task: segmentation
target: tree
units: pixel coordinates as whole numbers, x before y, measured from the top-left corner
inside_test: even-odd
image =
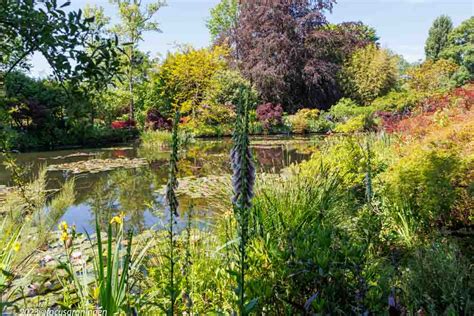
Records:
[[[83,92],[104,88],[117,71],[119,67],[116,48],[117,38],[109,38],[94,25],[95,16],[85,16],[81,10],[64,12],[69,2],[59,5],[56,0],[2,0],[0,7],[0,82],[2,90],[0,97],[0,114],[3,125],[10,126],[11,134],[22,135],[17,145],[22,147],[37,146],[50,147],[67,138],[82,137],[75,129],[78,125],[81,131],[86,131],[86,124],[74,119],[87,112],[88,96]],[[35,53],[39,53],[45,58],[51,68],[54,80],[33,80],[19,73],[17,69],[28,69],[28,58]]]
[[[0,112],[7,113],[2,123],[9,127],[15,140],[12,144],[22,149],[33,147],[39,147],[50,148],[59,143],[65,143],[78,136],[74,141],[80,141],[81,135],[72,135],[76,131],[72,125],[77,121],[77,114],[86,108],[83,107],[84,96],[68,85],[63,86],[55,80],[39,79],[33,79],[18,71],[12,71],[5,79],[5,95],[0,100]],[[70,102],[73,96],[75,102]]]
[[[212,42],[223,41],[230,36],[230,32],[236,28],[238,19],[239,5],[238,0],[222,0],[213,8],[212,8],[210,13],[211,17],[207,20],[206,25],[211,35]]]
[[[302,107],[310,107],[327,108],[340,97],[337,76],[341,63],[355,48],[364,46],[377,39],[374,32],[360,23],[348,23],[335,26],[328,25],[323,13],[331,11],[334,1],[330,0],[309,1],[305,0],[289,1],[241,1],[237,27],[232,36],[231,42],[238,65],[244,76],[252,82],[260,93],[263,102],[282,104],[286,112],[293,112]]]
[[[66,12],[62,9],[68,6],[70,2],[66,2],[59,7],[56,0],[33,1],[2,0],[0,7],[0,33],[2,37],[0,41],[0,75],[6,76],[18,67],[28,67],[27,60],[34,52],[42,54],[51,67],[54,75],[61,82],[68,80],[72,83],[78,83],[88,79],[98,84],[106,82],[112,72],[117,68],[112,48],[116,41],[104,38],[91,27],[94,18],[84,18],[81,10]],[[95,44],[92,51],[88,52],[88,44],[92,38]]]
[[[450,33],[448,38],[448,42],[446,46],[440,54],[442,58],[449,59],[466,68],[470,75],[472,80],[474,77],[474,17],[471,17],[463,22]]]
[[[330,24],[316,29],[311,32],[305,42],[305,48],[307,52],[308,59],[305,66],[305,82],[309,89],[309,103],[311,106],[311,100],[318,101],[317,107],[324,108],[336,103],[343,95],[337,76],[345,61],[358,49],[365,47],[370,44],[376,45],[378,38],[374,29],[360,22],[345,22],[340,24]]]
[[[342,86],[346,95],[351,98],[358,101],[363,104],[369,103],[377,97],[387,93],[396,83],[398,59],[391,52],[379,48],[374,45],[369,45],[358,50],[345,62],[344,66],[339,75]]]
[[[435,19],[429,31],[429,34],[425,44],[425,51],[426,59],[430,59],[437,60],[440,56],[440,54],[443,50],[448,44],[448,37],[453,27],[452,21],[447,15],[442,15]]]
[[[93,19],[93,21],[90,26],[91,29],[95,30],[95,31],[103,34],[108,33],[107,26],[110,22],[110,17],[106,16],[103,7],[87,4],[86,5],[84,9],[84,14],[85,18],[89,19]]]
[[[122,41],[124,46],[122,51],[125,57],[125,62],[127,66],[127,79],[130,96],[129,111],[129,119],[134,120],[134,114],[135,110],[134,101],[134,89],[135,79],[134,71],[141,62],[140,55],[135,53],[138,49],[138,44],[143,38],[143,33],[149,31],[154,31],[159,32],[160,30],[157,22],[152,20],[154,16],[165,3],[163,0],[157,0],[148,4],[144,7],[141,0],[110,0],[117,6],[121,22],[114,27],[111,31],[119,36]]]
[[[157,72],[152,79],[152,87],[149,89],[152,96],[147,97],[155,107],[158,105],[160,112],[165,115],[170,115],[174,112],[169,108],[169,102],[159,103],[159,100],[169,100],[172,104],[181,108],[180,112],[184,116],[190,115],[195,116],[197,108],[207,96],[206,92],[213,82],[214,75],[225,69],[227,63],[224,57],[228,55],[228,50],[220,46],[216,46],[212,49],[201,49],[197,50],[191,47],[184,48],[183,50],[173,54],[169,54],[159,68]]]
[[[215,72],[204,92],[203,99],[198,107],[195,111],[195,116],[188,127],[192,128],[194,133],[198,132],[203,135],[207,134],[212,135],[230,134],[234,125],[236,113],[234,108],[239,104],[241,95],[243,93],[248,96],[249,106],[253,108],[258,101],[257,92],[251,86],[249,82],[243,78],[239,72],[224,68],[224,69]]]
[[[208,88],[206,89],[204,97],[204,102],[216,105],[224,105],[228,104],[232,105],[236,105],[239,101],[241,90],[246,90],[245,92],[249,97],[249,103],[253,105],[257,103],[258,99],[258,94],[251,86],[249,81],[243,78],[238,71],[225,69],[215,73],[212,77]]]
[[[235,53],[243,74],[254,83],[261,95],[264,102],[282,103],[288,111],[295,111],[304,102],[310,102],[308,95],[308,88],[303,80],[307,58],[305,58],[305,40],[308,35],[315,27],[323,25],[327,22],[322,12],[332,10],[333,0],[312,2],[302,1],[275,1],[271,3],[266,1],[254,2],[250,1],[242,3],[239,21],[233,40],[235,44]],[[319,77],[325,77],[324,73]]]

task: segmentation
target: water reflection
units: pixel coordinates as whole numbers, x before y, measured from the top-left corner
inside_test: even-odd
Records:
[[[93,173],[83,173],[76,176],[76,201],[60,219],[76,225],[79,231],[93,231],[96,215],[101,224],[106,224],[110,217],[122,212],[126,214],[125,220],[128,227],[138,231],[154,226],[161,228],[165,222],[162,189],[167,180],[169,151],[161,150],[154,152],[144,152],[135,147],[111,148],[113,149],[76,150],[21,154],[16,157],[22,165],[30,164],[33,171],[43,165],[52,165],[93,159],[144,158],[148,162],[144,167],[133,169],[121,169],[112,171]],[[179,177],[204,177],[212,175],[230,174],[228,154],[231,147],[231,139],[198,141],[186,150],[181,152],[181,160],[179,164]],[[305,139],[255,138],[253,148],[259,172],[278,172],[291,163],[300,161],[309,157],[314,140]],[[212,217],[212,210],[204,198],[192,200],[185,195],[180,195],[180,213],[184,216],[192,201],[197,215],[206,223],[206,218]],[[55,171],[48,173],[48,189],[58,188],[70,175],[66,172]],[[9,184],[9,179],[7,173],[0,169],[0,184]]]

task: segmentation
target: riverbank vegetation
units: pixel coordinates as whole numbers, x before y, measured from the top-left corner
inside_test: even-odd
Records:
[[[472,55],[472,17],[453,28],[448,17],[437,18],[429,32],[425,61],[412,65],[379,44],[375,29],[358,22],[331,24],[325,16],[335,2],[280,1],[271,5],[224,0],[212,10],[208,25],[214,41],[210,48],[196,49],[185,45],[158,62],[137,48],[143,32],[159,30],[153,17],[163,3],[159,1],[145,9],[133,1],[114,1],[120,12],[120,25],[112,27],[100,7],[69,15],[53,1],[44,2],[44,8],[10,0],[0,13],[1,31],[24,45],[12,47],[13,42],[0,42],[0,52],[8,52],[0,69],[5,86],[0,101],[2,159],[11,176],[11,184],[0,191],[0,311],[13,314],[23,308],[104,311],[112,315],[206,314],[345,315],[470,315],[474,313],[473,255],[472,236],[474,202],[474,93]],[[111,171],[91,193],[94,206],[94,230],[84,233],[60,217],[75,201],[75,177],[91,168],[72,161],[55,170],[46,166],[33,174],[17,162],[10,151],[133,140],[139,134],[141,159],[110,158],[107,165],[94,164],[94,172]],[[287,164],[280,170],[264,173],[259,166],[258,147],[252,146],[251,134],[322,134],[326,136],[311,139],[310,156],[302,162]],[[210,176],[196,175],[182,155],[193,150],[190,145],[198,137],[232,135],[232,149],[227,168],[209,164]],[[55,79],[32,79],[20,71],[28,68],[26,57],[35,50],[45,55],[54,70]],[[47,28],[34,29],[42,35],[34,45],[26,40],[24,18],[36,23],[50,23],[87,41],[69,42]],[[124,173],[118,161],[125,161],[122,167],[140,170],[166,157],[167,176],[153,182],[140,182],[141,177],[157,178],[151,173]],[[155,214],[159,220],[149,228],[131,229],[129,209],[139,208]],[[48,186],[48,171],[63,171],[66,180],[57,191]],[[148,186],[138,205],[132,205],[130,195],[139,194],[137,187]],[[60,58],[55,49],[70,52],[75,68]],[[112,177],[124,188],[120,198],[111,183]],[[213,209],[212,218],[203,218],[201,209]],[[80,21],[79,29],[70,25]]]
[[[403,133],[387,133],[356,136],[331,136],[317,145],[317,150],[309,160],[285,169],[278,175],[261,174],[257,176],[252,207],[246,210],[248,234],[245,257],[245,308],[256,314],[272,311],[299,313],[328,312],[350,313],[354,311],[384,313],[388,310],[411,314],[423,309],[428,314],[450,313],[464,316],[472,311],[472,270],[469,228],[472,223],[472,148],[473,130],[472,109],[459,102],[448,110],[441,122],[434,113],[424,113],[401,120],[396,128],[403,128]],[[60,231],[47,241],[51,258],[40,252],[33,256],[33,268],[42,270],[48,283],[42,284],[37,279],[27,286],[7,287],[8,297],[18,298],[20,288],[26,297],[27,306],[37,306],[35,299],[39,293],[45,307],[57,304],[63,308],[98,305],[104,308],[117,308],[124,312],[133,308],[140,314],[169,312],[171,292],[175,312],[207,313],[218,312],[226,314],[238,308],[239,299],[235,292],[240,280],[232,271],[238,271],[238,223],[232,210],[230,175],[189,188],[212,193],[212,205],[220,210],[208,228],[199,228],[199,221],[191,208],[177,217],[171,245],[164,231],[147,231],[124,244],[122,263],[134,266],[129,275],[113,272],[124,276],[132,291],[119,298],[102,292],[94,273],[100,273],[100,267],[91,264],[102,250],[93,251],[101,244],[96,242],[89,247],[86,236],[67,230],[67,239]],[[117,234],[117,240],[131,238],[123,235],[124,215],[103,215],[98,231],[112,223],[107,236]],[[76,262],[72,267],[76,273],[62,275],[63,288],[54,287],[57,270],[67,257]],[[170,275],[169,246],[174,249],[174,272]],[[55,243],[67,243],[66,251],[54,247]],[[123,250],[110,248],[108,257],[118,259],[112,254]],[[163,214],[164,224],[170,220],[166,210]],[[59,292],[68,302],[57,301]],[[75,292],[88,294],[78,300]],[[119,299],[121,304],[118,308],[110,305]],[[425,120],[422,127],[411,122]],[[38,263],[46,259],[45,269]],[[86,269],[89,274],[80,273],[79,269]],[[118,279],[111,283],[121,287]],[[171,276],[174,288],[169,289]],[[106,240],[101,249],[109,247]],[[86,266],[78,264],[81,257]]]
[[[147,9],[119,2],[119,25],[113,25],[100,7],[85,7],[83,30],[77,30],[75,36],[84,36],[84,43],[51,42],[37,43],[27,48],[3,46],[1,51],[11,59],[5,61],[1,107],[2,133],[9,137],[12,147],[22,150],[43,149],[77,145],[96,146],[135,139],[140,133],[150,130],[170,130],[173,117],[173,104],[179,104],[182,115],[180,128],[196,136],[228,136],[232,134],[237,92],[243,86],[251,92],[253,103],[250,113],[250,130],[251,134],[352,132],[380,129],[381,118],[389,112],[395,115],[405,115],[428,99],[461,86],[473,79],[471,40],[472,17],[455,27],[440,27],[436,21],[427,41],[427,60],[412,65],[388,49],[380,47],[376,30],[359,22],[329,23],[323,14],[333,7],[333,1],[323,1],[321,7],[299,4],[296,9],[302,11],[298,18],[291,15],[287,4],[278,5],[274,14],[267,13],[265,5],[246,5],[241,7],[234,1],[226,1],[215,8],[208,23],[214,41],[210,48],[196,49],[190,46],[182,46],[160,59],[155,59],[137,48],[143,33],[159,30],[152,18],[163,3],[159,2]],[[55,55],[44,55],[54,67],[55,77],[42,79],[32,78],[23,72],[28,69],[27,56],[35,51],[41,52],[40,44],[80,51],[82,63],[71,69]],[[59,13],[62,17],[50,22],[66,29],[69,21],[61,8],[51,6],[49,14]],[[13,4],[5,8],[4,16],[28,9]],[[317,11],[321,13],[310,25],[301,26],[300,20],[310,17]],[[11,23],[5,26],[11,33],[13,43],[20,24]],[[429,49],[441,35],[439,51],[432,58]],[[136,24],[127,22],[134,13],[144,21]],[[33,19],[42,12],[33,10],[24,19]],[[284,21],[287,29],[279,30],[280,21]],[[279,59],[270,58],[272,53],[278,53]],[[20,34],[19,42],[29,40]],[[263,14],[256,21],[256,11]],[[282,33],[280,38],[273,36]]]

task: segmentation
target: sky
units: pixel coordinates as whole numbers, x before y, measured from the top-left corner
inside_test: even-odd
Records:
[[[380,45],[404,56],[410,62],[415,62],[424,58],[424,44],[430,27],[434,19],[441,14],[446,14],[451,17],[455,27],[464,20],[474,15],[474,0],[338,0],[331,14],[326,15],[330,23],[337,23],[348,21],[360,21],[375,28],[380,39]],[[140,49],[150,52],[152,57],[159,56],[166,56],[167,51],[174,51],[179,44],[190,44],[197,48],[206,47],[210,42],[210,36],[206,26],[210,9],[217,4],[220,0],[167,0],[167,5],[157,13],[156,18],[160,25],[162,33],[150,32],[144,35],[144,41],[140,43]],[[71,0],[71,9],[84,8],[87,3],[104,7],[105,14],[112,18],[112,23],[117,22],[116,11],[113,5],[107,0]],[[43,77],[49,75],[49,68],[45,60],[39,55],[34,55],[31,61],[33,66],[32,75]],[[145,4],[150,0],[144,0]]]

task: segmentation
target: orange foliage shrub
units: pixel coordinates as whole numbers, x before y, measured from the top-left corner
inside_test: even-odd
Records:
[[[423,137],[432,131],[448,125],[454,122],[472,119],[471,111],[474,104],[474,82],[465,86],[453,90],[448,93],[440,95],[435,95],[425,100],[420,104],[419,108],[409,115],[404,116],[399,114],[390,115],[386,114],[382,117],[383,121],[383,129],[391,133],[400,133],[404,138],[419,137]]]

